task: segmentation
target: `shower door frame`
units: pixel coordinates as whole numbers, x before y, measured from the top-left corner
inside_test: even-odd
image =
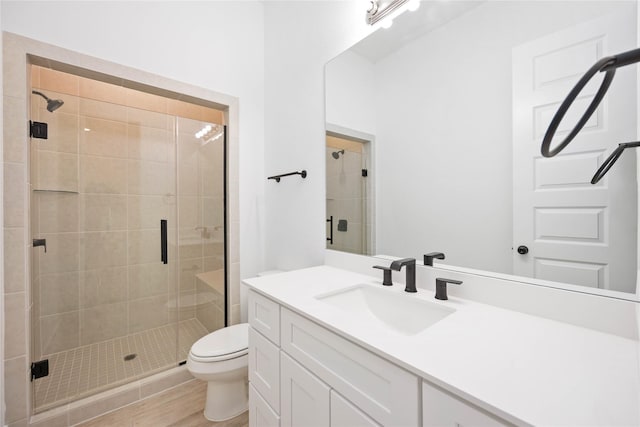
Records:
[[[239,271],[238,249],[240,236],[230,234],[231,224],[239,221],[238,185],[238,99],[233,97],[71,51],[10,33],[4,32],[3,78],[5,118],[18,123],[29,123],[28,101],[29,73],[30,65],[37,65],[154,94],[224,110],[227,127],[224,162],[226,183],[224,187],[225,208],[225,324],[237,323],[239,319],[239,301],[232,300],[233,290],[239,288],[239,276],[232,271]],[[29,137],[26,126],[5,126],[3,132],[4,155],[2,166],[4,180],[11,182],[12,188],[3,192],[3,205],[11,211],[3,216],[3,255],[16,254],[16,262],[3,269],[4,277],[0,290],[3,296],[10,293],[24,308],[22,327],[6,330],[1,354],[5,365],[16,369],[5,369],[2,381],[11,387],[11,398],[7,400],[6,423],[29,420],[34,413],[32,389],[29,385],[29,371],[31,360],[31,267],[30,263],[31,237],[29,210],[30,181],[28,155]],[[108,398],[108,392],[92,396],[89,400],[75,402],[74,407],[87,406]],[[140,399],[140,382],[123,386],[138,389],[124,405]],[[158,377],[156,385],[161,389],[177,385],[164,382]],[[16,103],[8,115],[6,109],[7,101]],[[4,229],[11,229],[11,241],[7,240]],[[3,299],[3,314],[7,307]]]

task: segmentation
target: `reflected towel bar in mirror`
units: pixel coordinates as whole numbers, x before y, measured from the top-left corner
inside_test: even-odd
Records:
[[[636,63],[640,61],[640,49],[636,49],[619,54],[603,58],[598,61],[585,73],[563,101],[554,116],[545,134],[541,148],[541,152],[544,157],[552,157],[558,154],[568,145],[584,126],[593,114],[604,97],[615,75],[615,70],[620,67]],[[583,89],[597,72],[606,72],[600,87],[584,113],[575,126],[563,140],[563,141],[553,148],[549,147],[560,123],[571,106]]]
[[[635,141],[637,142],[620,143],[611,155],[607,158],[594,175],[591,180],[591,184],[595,184],[600,181],[622,154],[626,148],[631,148],[640,146],[640,141]]]

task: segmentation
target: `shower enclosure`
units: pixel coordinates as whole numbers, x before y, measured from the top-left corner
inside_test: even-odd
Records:
[[[30,202],[31,230],[35,245],[31,252],[31,282],[33,298],[31,344],[35,372],[39,375],[48,363],[48,375],[32,381],[34,412],[46,410],[175,366],[184,361],[193,342],[209,332],[226,326],[226,288],[225,129],[222,111],[187,103],[32,65],[31,82],[31,122],[47,123],[47,139],[37,138],[43,128],[36,124],[30,144],[31,198]],[[52,100],[64,102],[53,110],[46,108]],[[163,233],[160,221],[167,221]]]
[[[334,132],[327,132],[325,152],[326,164],[326,189],[327,249],[331,249],[359,254],[372,254],[373,243],[372,206],[371,196],[372,188],[370,169],[370,142]]]

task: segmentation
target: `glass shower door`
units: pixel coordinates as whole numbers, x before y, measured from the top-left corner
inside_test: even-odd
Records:
[[[33,360],[49,359],[49,376],[33,381],[35,411],[39,412],[177,365],[178,304],[176,251],[172,251],[171,242],[177,242],[176,212],[175,119],[167,114],[127,105],[136,104],[135,92],[59,72],[58,79],[76,79],[77,94],[57,93],[49,87],[33,87],[53,98],[63,99],[64,105],[50,113],[43,98],[34,94],[31,99],[32,120],[49,123],[49,139],[31,139],[32,238],[46,239],[47,251],[40,247],[32,248],[33,332]],[[168,222],[169,261],[161,261],[161,219]],[[105,100],[105,86],[111,91]]]
[[[179,333],[180,352],[179,359],[185,360],[192,344],[200,337],[225,326],[226,277],[225,228],[226,221],[225,214],[225,126],[207,121],[177,117],[176,122],[177,135],[178,199],[178,250],[180,278],[181,326]]]
[[[34,412],[40,412],[138,379],[176,366],[186,359],[192,344],[204,335],[226,325],[225,130],[221,111],[39,67],[32,65],[31,120],[48,124],[48,139],[30,139],[31,231],[33,239],[46,240],[46,245],[31,249],[32,326],[31,330],[32,362],[49,360],[49,375],[32,381]],[[162,235],[161,221],[166,221],[166,235]],[[47,99],[56,101],[56,108],[51,108]]]

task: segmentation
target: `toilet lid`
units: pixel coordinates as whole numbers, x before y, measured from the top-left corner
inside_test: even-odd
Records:
[[[218,357],[220,356],[229,355],[247,350],[248,346],[248,331],[249,325],[246,323],[229,326],[215,331],[201,338],[192,345],[191,354],[197,357],[202,358]]]

